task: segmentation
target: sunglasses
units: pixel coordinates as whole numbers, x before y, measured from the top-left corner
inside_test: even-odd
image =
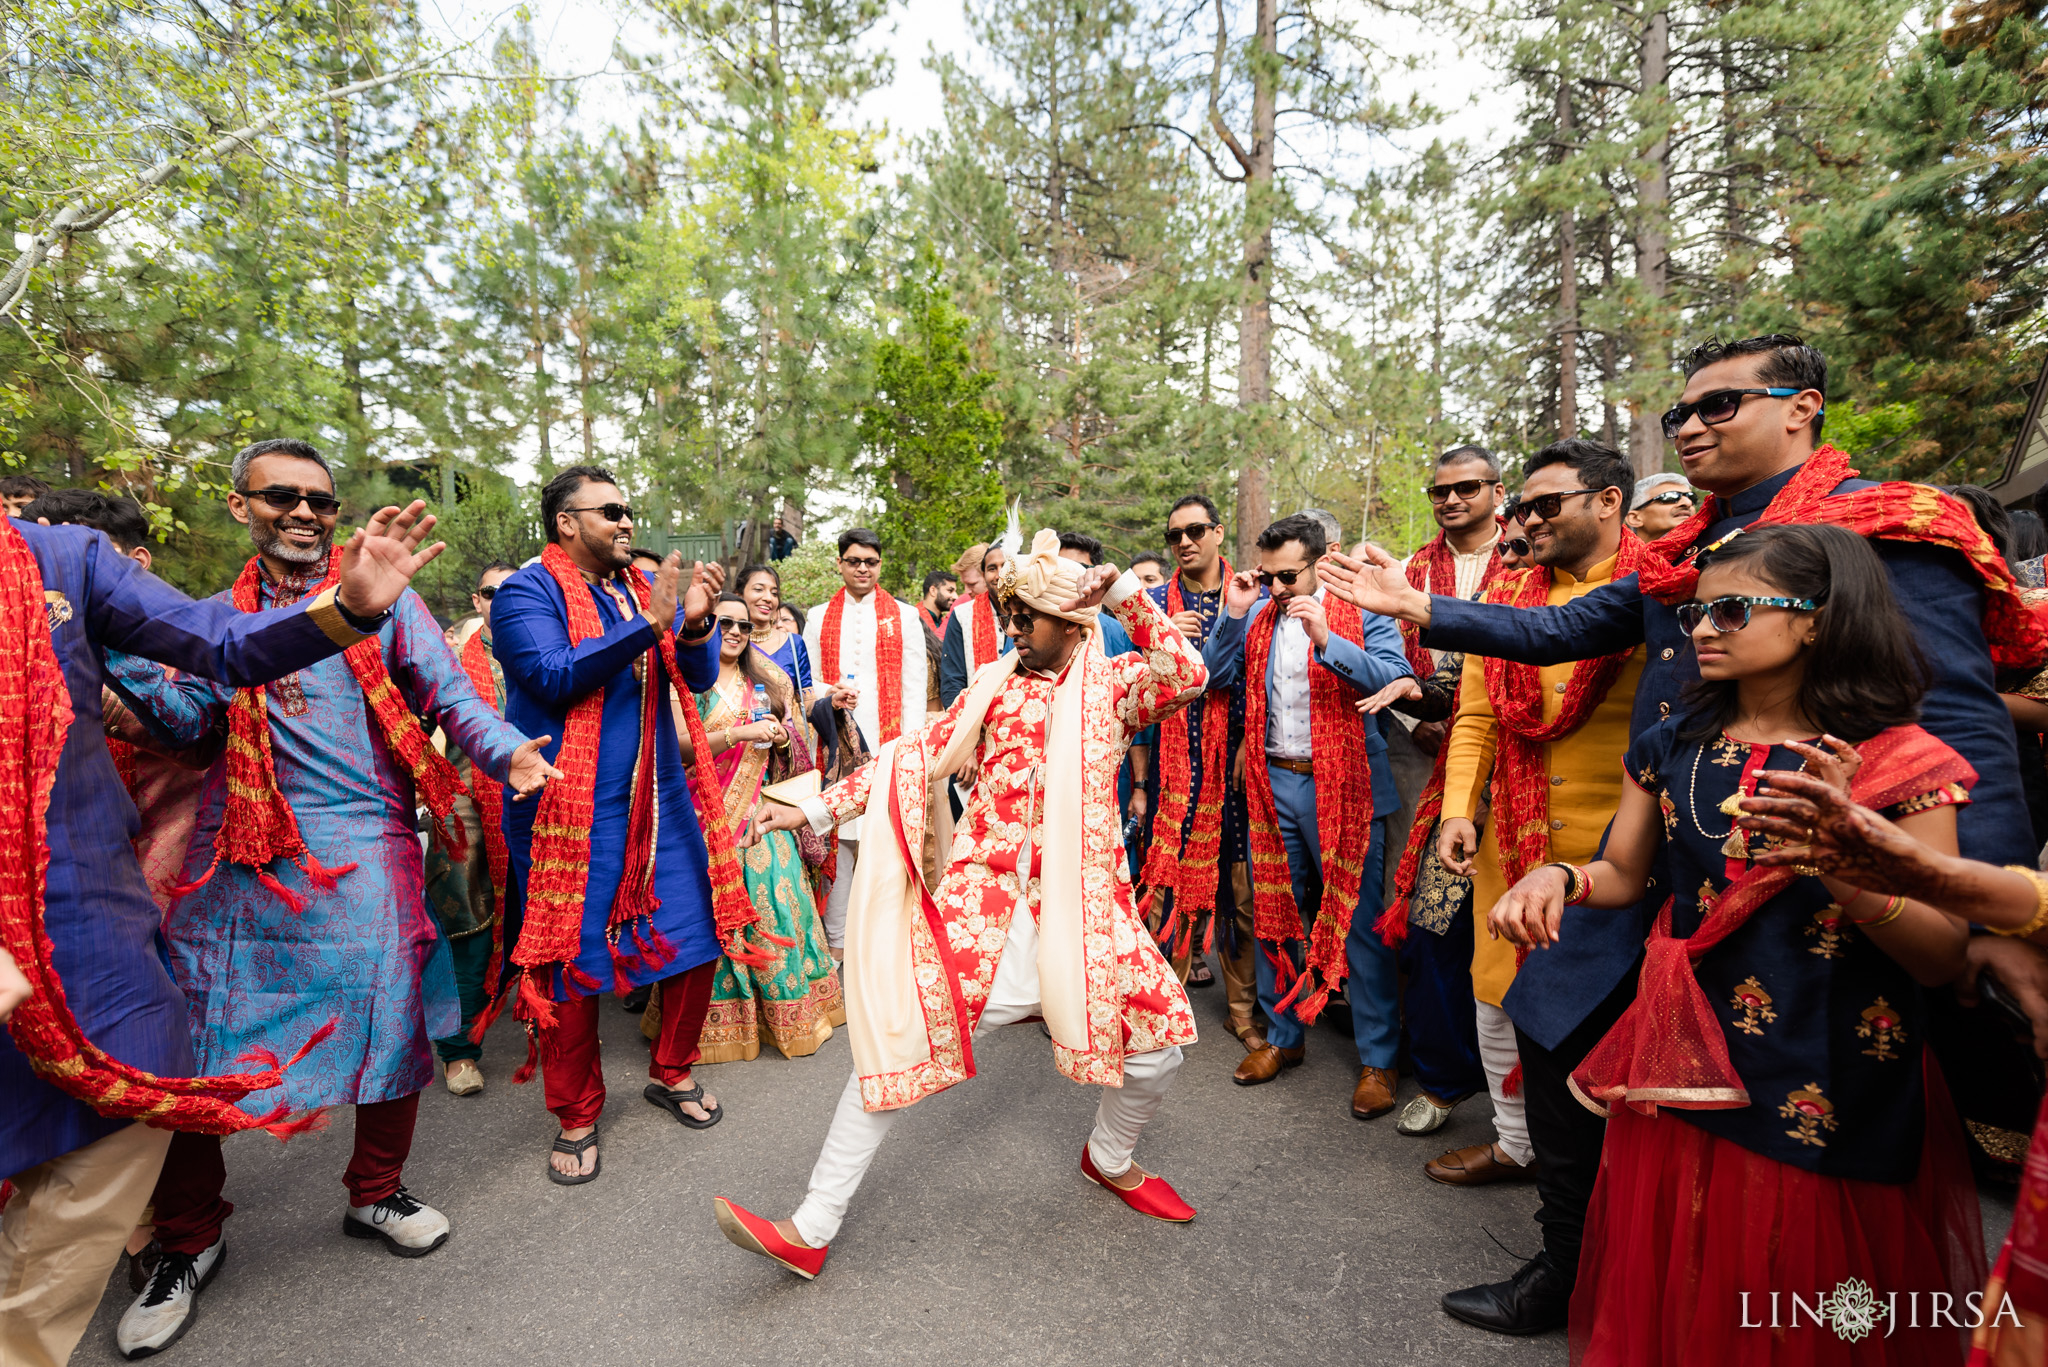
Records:
[[[1165,545],[1178,546],[1184,537],[1199,540],[1211,531],[1220,530],[1223,524],[1219,522],[1196,522],[1178,528],[1170,527],[1165,530],[1164,537]]]
[[[873,569],[879,567],[882,560],[878,557],[867,557],[843,556],[840,563],[856,569]]]
[[[1723,423],[1735,417],[1745,396],[1758,395],[1780,398],[1792,397],[1805,391],[1796,387],[1753,387],[1726,389],[1712,392],[1691,403],[1680,403],[1661,415],[1662,430],[1668,439],[1675,439],[1690,417],[1697,415],[1704,424],[1711,426]]]
[[[1547,521],[1555,520],[1561,513],[1564,499],[1571,497],[1600,494],[1604,490],[1580,489],[1535,496],[1523,496],[1509,514],[1514,521],[1525,524],[1533,514]]]
[[[1282,584],[1291,588],[1299,576],[1307,572],[1306,568],[1273,572],[1259,571],[1256,576],[1260,584],[1264,587],[1270,588],[1276,579]]]
[[[1035,628],[1038,618],[1034,612],[1020,609],[1005,612],[1003,616],[1007,626],[1020,634],[1030,634]]]
[[[292,512],[303,501],[316,516],[333,516],[339,513],[340,503],[336,497],[328,494],[301,491],[282,487],[270,487],[264,489],[244,492],[244,498],[259,500],[278,512]]]
[[[474,591],[476,596],[487,602],[493,601],[498,590],[498,586],[481,586]]]
[[[1504,559],[1511,555],[1525,557],[1531,555],[1531,543],[1525,538],[1503,538],[1497,544],[1496,554]]]
[[[1691,601],[1678,604],[1676,611],[1683,630],[1690,636],[1703,621],[1710,622],[1717,632],[1732,632],[1742,630],[1750,623],[1752,607],[1774,607],[1806,612],[1815,611],[1819,605],[1815,600],[1798,598],[1727,595],[1705,602]]]
[[[1644,500],[1638,507],[1685,503],[1689,504],[1693,502],[1693,495],[1689,492],[1672,491],[1655,495]]]
[[[572,507],[561,510],[572,513],[595,512],[603,519],[613,523],[619,523],[633,519],[634,513],[630,505],[619,503],[606,503],[606,504],[580,508]]]
[[[1442,504],[1454,495],[1461,500],[1471,501],[1485,487],[1502,483],[1493,479],[1469,479],[1446,484],[1425,486],[1424,491],[1432,503]]]

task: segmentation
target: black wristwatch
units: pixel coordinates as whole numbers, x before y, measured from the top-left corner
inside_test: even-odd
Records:
[[[677,633],[679,639],[689,642],[701,641],[710,635],[715,628],[718,620],[715,614],[708,614],[704,621],[703,630],[691,631],[686,618]]]
[[[342,619],[349,628],[364,636],[377,634],[392,618],[393,610],[390,606],[372,617],[362,617],[349,610],[336,593],[333,602]]]

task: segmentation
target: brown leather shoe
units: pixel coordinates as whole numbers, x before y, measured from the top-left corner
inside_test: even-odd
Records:
[[[1354,1117],[1361,1120],[1371,1119],[1392,1110],[1395,1104],[1396,1073],[1392,1068],[1362,1067],[1351,1101],[1351,1110]]]
[[[1450,1185],[1480,1185],[1503,1181],[1530,1181],[1536,1174],[1537,1164],[1532,1160],[1527,1166],[1510,1160],[1495,1142],[1450,1151],[1425,1164],[1425,1174],[1433,1180]]]
[[[1285,1068],[1297,1067],[1304,1061],[1305,1047],[1282,1049],[1266,1043],[1251,1051],[1233,1072],[1233,1082],[1243,1086],[1255,1085],[1271,1081]]]
[[[1265,1047],[1266,1041],[1262,1029],[1254,1018],[1241,1018],[1233,1016],[1230,1021],[1230,1029],[1248,1052]]]

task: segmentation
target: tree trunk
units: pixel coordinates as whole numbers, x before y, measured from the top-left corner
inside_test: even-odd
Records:
[[[1272,334],[1270,288],[1279,63],[1277,35],[1278,0],[1257,0],[1257,23],[1251,60],[1254,86],[1249,164],[1246,170],[1244,271],[1240,329],[1239,406],[1246,420],[1236,499],[1238,553],[1242,564],[1256,560],[1255,539],[1271,519],[1267,410],[1271,397],[1271,354]]]
[[[1558,235],[1559,263],[1559,332],[1557,434],[1561,440],[1577,436],[1579,311],[1576,257],[1577,235],[1574,208],[1568,203],[1560,214]],[[1575,130],[1569,84],[1560,71],[1556,102],[1557,133],[1561,162],[1571,156]]]
[[[1643,153],[1637,182],[1636,275],[1644,299],[1636,336],[1632,340],[1632,368],[1638,377],[1633,402],[1628,456],[1640,476],[1662,469],[1665,447],[1658,408],[1648,391],[1664,378],[1669,361],[1664,333],[1664,306],[1669,290],[1669,125]],[[1668,120],[1669,14],[1660,2],[1644,18],[1639,57],[1639,86],[1659,125]]]

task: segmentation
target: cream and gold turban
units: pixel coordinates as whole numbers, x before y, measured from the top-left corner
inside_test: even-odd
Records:
[[[1007,558],[996,585],[997,598],[1014,598],[1035,612],[1087,625],[1094,625],[1100,608],[1091,606],[1068,612],[1062,606],[1078,596],[1088,567],[1060,556],[1059,535],[1054,529],[1042,529],[1035,535],[1028,554]]]

